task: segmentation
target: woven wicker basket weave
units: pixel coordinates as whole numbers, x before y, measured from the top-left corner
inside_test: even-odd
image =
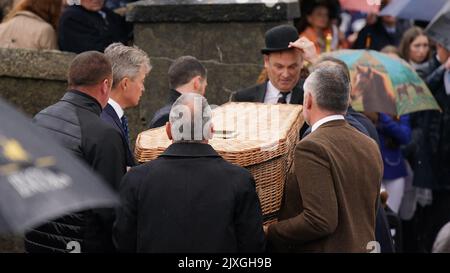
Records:
[[[263,213],[266,219],[271,215],[275,214],[279,209],[283,192],[284,183],[288,169],[293,159],[293,152],[298,139],[299,130],[303,124],[303,118],[301,114],[302,106],[298,105],[270,105],[259,103],[228,103],[213,109],[213,118],[214,130],[218,132],[209,142],[222,157],[230,162],[247,168],[254,176],[256,183],[256,189],[260,200]],[[140,163],[152,160],[158,156],[171,144],[166,135],[164,126],[142,132],[137,136],[135,152],[136,158]]]

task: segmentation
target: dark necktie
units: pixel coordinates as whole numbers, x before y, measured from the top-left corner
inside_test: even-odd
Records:
[[[281,96],[278,100],[278,103],[285,104],[287,103],[287,96],[292,92],[280,92]]]
[[[130,144],[129,139],[129,133],[128,120],[126,116],[127,115],[123,115],[121,119],[122,123],[123,130],[125,134],[125,138],[128,145]]]

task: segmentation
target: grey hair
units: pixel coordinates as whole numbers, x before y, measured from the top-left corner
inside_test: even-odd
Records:
[[[347,110],[349,101],[350,89],[350,81],[344,69],[339,65],[324,65],[316,68],[305,81],[304,86],[305,93],[309,92],[315,99],[317,104],[321,109],[340,114],[344,114]]]
[[[105,55],[110,61],[112,65],[113,75],[113,88],[117,86],[117,85],[123,78],[128,77],[134,79],[139,73],[141,68],[145,69],[145,74],[149,73],[152,68],[148,55],[142,50],[135,46],[132,47],[123,45],[122,43],[114,43],[105,48]]]
[[[172,106],[169,117],[169,121],[171,125],[171,129],[172,137],[175,142],[185,141],[190,142],[197,142],[209,139],[211,138],[211,130],[212,122],[211,124],[212,114],[211,109],[206,99],[201,95],[194,93],[186,93],[179,97]]]

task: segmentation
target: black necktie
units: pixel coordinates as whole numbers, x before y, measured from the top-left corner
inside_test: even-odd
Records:
[[[292,92],[280,92],[281,96],[278,100],[278,103],[285,104],[287,103],[287,96]]]
[[[125,134],[125,138],[129,146],[130,143],[129,140],[129,133],[128,120],[126,116],[124,114],[121,119],[122,123],[122,126]]]

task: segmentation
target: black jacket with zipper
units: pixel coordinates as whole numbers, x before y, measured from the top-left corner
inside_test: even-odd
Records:
[[[99,116],[102,110],[101,105],[93,98],[86,94],[76,90],[69,90],[59,102],[44,109],[34,117],[34,121],[66,148],[86,163],[106,181],[112,188],[117,190],[120,181],[126,171],[125,160],[125,153],[120,133],[109,124],[101,120]],[[114,251],[112,240],[112,226],[115,216],[114,209],[94,209],[86,211],[77,212],[48,222],[25,233],[25,248],[27,252],[67,252],[68,244],[71,240],[80,243],[81,252],[107,252]]]

